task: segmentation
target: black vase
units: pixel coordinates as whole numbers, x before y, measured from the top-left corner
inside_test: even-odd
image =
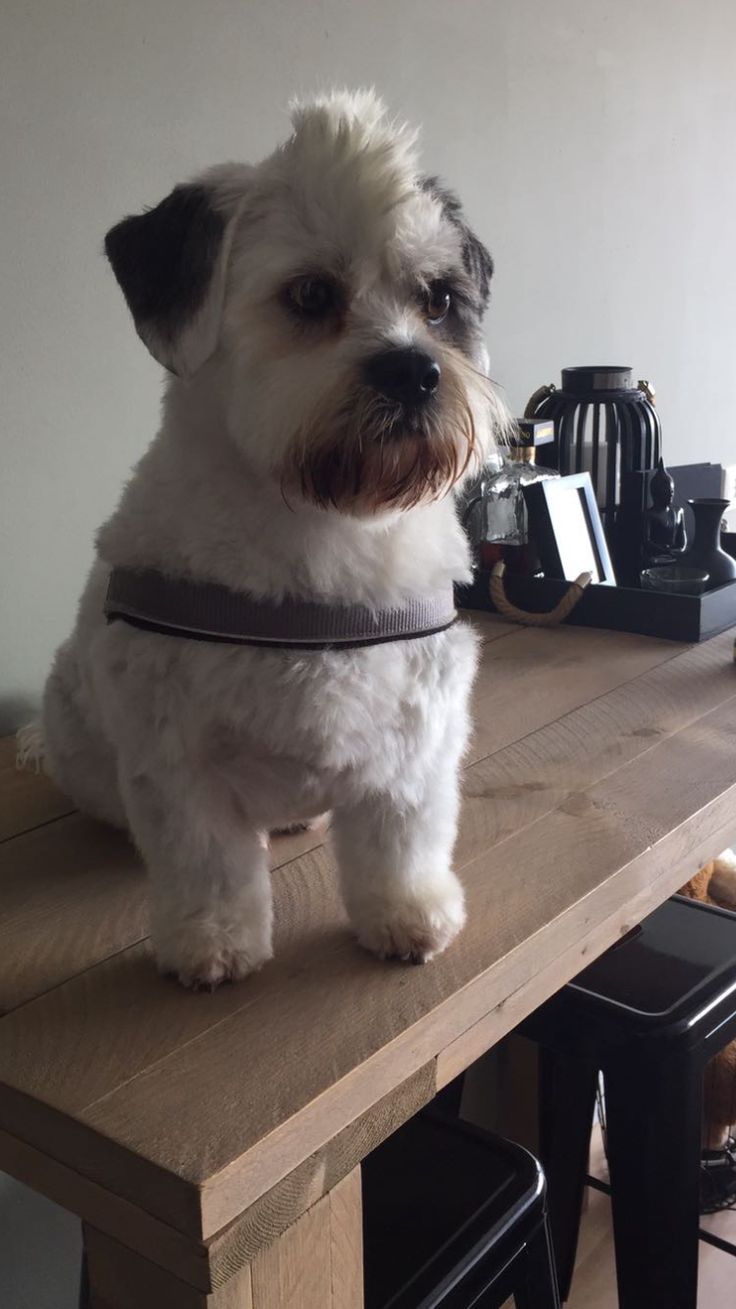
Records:
[[[722,518],[730,503],[728,500],[713,498],[698,498],[687,501],[694,514],[695,528],[691,546],[681,558],[681,565],[706,571],[710,574],[706,589],[711,590],[726,583],[736,580],[736,561],[720,547],[720,532]]]

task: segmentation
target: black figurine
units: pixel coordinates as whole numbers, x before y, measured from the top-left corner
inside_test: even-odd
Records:
[[[687,544],[687,539],[683,509],[673,507],[674,481],[660,457],[655,471],[651,478],[649,488],[652,503],[651,507],[645,510],[642,519],[642,555],[646,567],[659,563],[667,563],[683,553]]]

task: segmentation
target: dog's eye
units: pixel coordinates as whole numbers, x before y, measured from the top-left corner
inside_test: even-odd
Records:
[[[305,276],[297,279],[287,288],[287,297],[291,308],[300,316],[311,319],[320,319],[334,312],[338,304],[338,288],[329,278],[313,276]]]
[[[446,283],[438,281],[430,284],[425,297],[425,311],[430,324],[436,325],[442,322],[448,314],[451,304],[451,293]]]

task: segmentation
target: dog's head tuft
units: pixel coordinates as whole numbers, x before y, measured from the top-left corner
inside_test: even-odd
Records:
[[[142,337],[155,357],[174,373],[202,376],[202,385],[215,385],[230,434],[254,467],[280,481],[287,501],[299,496],[321,506],[358,514],[411,506],[444,494],[483,457],[505,420],[505,411],[488,379],[481,327],[492,271],[490,256],[468,225],[456,196],[419,172],[414,131],[391,121],[373,92],[341,93],[293,106],[291,138],[258,166],[224,165],[181,187],[148,213],[123,220],[107,235],[106,250]]]

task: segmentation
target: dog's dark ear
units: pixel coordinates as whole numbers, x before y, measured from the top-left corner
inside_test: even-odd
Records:
[[[224,297],[228,246],[228,217],[214,205],[211,190],[202,184],[179,185],[157,206],[141,214],[125,218],[106,234],[105,251],[132,315],[138,333],[155,359],[175,374],[192,375],[214,351],[218,338]]]
[[[433,195],[440,203],[447,219],[459,230],[462,240],[462,255],[465,268],[477,288],[479,313],[483,313],[487,306],[490,294],[490,284],[494,269],[492,257],[487,249],[469,226],[464,216],[460,200],[454,192],[444,186],[437,177],[427,177],[422,180],[422,189]]]

